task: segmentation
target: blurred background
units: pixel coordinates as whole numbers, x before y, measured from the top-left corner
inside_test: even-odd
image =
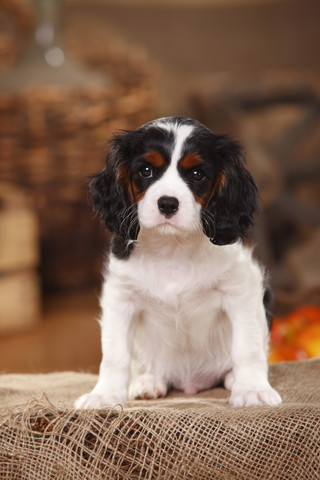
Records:
[[[158,116],[179,115],[194,117],[218,133],[230,133],[246,147],[248,167],[260,187],[262,214],[253,232],[258,258],[268,267],[275,296],[275,314],[270,361],[303,359],[320,355],[320,55],[320,2],[316,0],[110,0],[0,0],[0,372],[44,372],[62,370],[98,371],[101,352],[97,317],[102,265],[109,237],[93,213],[87,197],[87,177],[103,167],[108,140],[118,129],[133,129]]]

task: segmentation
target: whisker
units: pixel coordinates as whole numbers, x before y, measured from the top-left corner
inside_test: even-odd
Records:
[[[137,214],[136,207],[135,205],[130,205],[123,213],[123,218],[120,224],[120,232],[124,229],[126,234],[125,238],[126,240],[130,240],[129,236],[129,232],[136,226],[136,231],[138,228],[138,218]],[[126,229],[123,228],[128,221],[129,225],[129,226],[125,228]]]
[[[215,215],[211,212],[206,209],[203,209],[202,213],[203,213],[202,217],[204,225],[206,225],[209,231],[212,231],[213,229],[213,234],[210,238],[214,238],[215,234]]]
[[[135,236],[136,236],[139,224],[138,222],[138,218],[136,214],[134,214],[134,216],[131,221],[129,225],[128,234],[129,236],[129,232],[135,227]],[[130,240],[130,238],[127,238],[127,240]]]
[[[134,205],[130,205],[126,210],[124,210],[123,214],[123,218],[120,224],[120,228],[121,230],[124,224],[125,224],[132,214],[134,214]]]

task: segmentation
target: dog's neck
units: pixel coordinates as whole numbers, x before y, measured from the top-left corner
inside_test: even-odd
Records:
[[[176,255],[182,256],[191,255],[195,251],[210,245],[210,241],[201,231],[191,232],[173,231],[173,229],[169,230],[156,228],[152,229],[147,229],[141,228],[136,243],[136,248],[141,250],[145,254],[149,254],[155,257],[163,257],[168,258],[169,256]]]

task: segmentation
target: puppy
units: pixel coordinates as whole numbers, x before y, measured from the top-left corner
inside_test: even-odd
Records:
[[[106,266],[101,301],[102,358],[98,380],[94,389],[77,400],[75,406],[80,409],[98,408],[125,405],[127,397],[149,399],[165,396],[171,387],[191,395],[222,383],[231,391],[230,404],[235,407],[266,405],[273,406],[281,403],[281,396],[269,385],[267,362],[268,340],[271,318],[268,312],[269,292],[265,286],[263,270],[252,257],[252,252],[242,242],[257,210],[257,188],[251,176],[243,165],[241,148],[227,137],[214,134],[197,121],[178,117],[156,119],[135,131],[127,131],[114,138],[104,169],[93,178],[90,188],[95,209],[100,213],[108,230],[113,233],[110,255]]]

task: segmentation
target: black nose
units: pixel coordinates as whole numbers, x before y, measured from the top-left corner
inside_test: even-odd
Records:
[[[163,196],[159,198],[158,203],[158,207],[161,214],[165,215],[166,219],[171,217],[177,212],[179,204],[179,202],[177,198],[169,196]]]

